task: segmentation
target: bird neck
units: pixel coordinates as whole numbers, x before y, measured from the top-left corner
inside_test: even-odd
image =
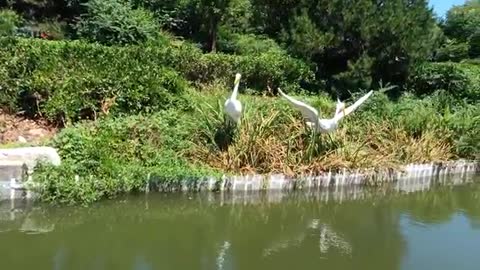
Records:
[[[235,84],[231,97],[231,99],[235,100],[237,97],[238,93],[239,83]]]

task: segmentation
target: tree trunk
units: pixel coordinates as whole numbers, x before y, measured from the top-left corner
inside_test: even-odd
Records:
[[[214,17],[215,16],[211,16],[210,23],[210,52],[214,52],[215,53],[217,49],[217,26],[218,26]]]

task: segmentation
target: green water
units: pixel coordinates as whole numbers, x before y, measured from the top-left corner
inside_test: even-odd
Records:
[[[349,190],[286,194],[282,193],[261,194],[255,193],[230,195],[214,194],[193,195],[179,194],[151,194],[100,203],[88,208],[70,207],[48,207],[20,201],[1,203],[0,208],[0,269],[50,270],[123,269],[141,270],[154,269],[223,269],[268,270],[347,269],[386,270],[397,269],[480,270],[480,184],[469,183],[459,186],[441,186],[427,191],[403,194],[385,189],[377,190]]]

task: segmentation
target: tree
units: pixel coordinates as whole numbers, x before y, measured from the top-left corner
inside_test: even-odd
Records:
[[[18,26],[20,26],[23,20],[22,19],[20,15],[13,11],[12,10],[4,9],[5,10],[0,10],[0,36],[11,36],[16,33],[15,32]]]
[[[480,1],[476,0],[477,1],[469,1],[464,4],[465,5],[455,6],[447,12],[446,19],[444,23],[444,31],[446,35],[450,38],[465,42],[472,36],[475,32],[480,31]]]
[[[130,0],[134,7],[145,7],[154,13],[156,17],[166,30],[172,31],[175,34],[204,44],[208,51],[216,52],[217,48],[218,31],[220,26],[226,18],[230,7],[231,0]],[[233,0],[235,3],[243,0]]]
[[[227,9],[229,6],[230,0],[199,0],[199,15],[206,19],[203,24],[208,34],[208,44],[210,52],[216,52],[217,48],[217,43],[218,29],[223,19]]]
[[[253,21],[259,25],[259,30],[280,42],[287,45],[290,51],[295,54],[315,63],[318,67],[317,78],[326,80],[331,87],[343,88],[368,87],[372,86],[370,82],[377,83],[381,81],[401,84],[405,82],[409,68],[417,62],[428,59],[438,44],[438,33],[432,11],[425,0],[357,0],[354,5],[349,0],[252,0],[256,12]],[[344,83],[349,80],[354,83]]]
[[[83,10],[82,5],[89,1],[87,0],[19,0],[7,0],[0,3],[0,8],[7,7],[14,10],[20,14],[24,17],[30,20],[36,20],[38,21],[48,19],[59,19],[67,21],[71,21],[77,16],[81,14]]]

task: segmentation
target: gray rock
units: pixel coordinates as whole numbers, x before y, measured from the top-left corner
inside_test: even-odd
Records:
[[[25,163],[30,169],[34,167],[39,160],[45,161],[57,166],[61,164],[61,160],[57,150],[51,147],[22,147],[20,148],[0,149],[0,166],[4,163],[21,162]]]

